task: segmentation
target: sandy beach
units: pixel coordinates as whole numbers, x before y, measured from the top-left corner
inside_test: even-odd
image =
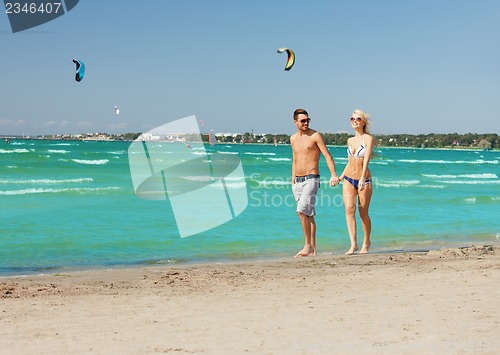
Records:
[[[314,257],[228,264],[172,266],[155,266],[0,278],[0,354],[151,354],[155,353],[256,354],[388,354],[500,354],[500,245],[435,250],[430,252],[370,254],[350,256],[322,254]]]

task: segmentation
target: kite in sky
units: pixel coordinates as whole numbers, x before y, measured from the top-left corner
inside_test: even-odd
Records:
[[[295,56],[294,52],[290,49],[286,48],[279,48],[277,52],[280,53],[282,53],[286,51],[288,55],[287,63],[284,69],[285,71],[289,71],[293,66],[295,62]]]
[[[76,65],[76,70],[75,79],[78,83],[79,82],[83,79],[85,72],[85,66],[83,62],[79,60],[75,59],[73,59],[73,61]]]

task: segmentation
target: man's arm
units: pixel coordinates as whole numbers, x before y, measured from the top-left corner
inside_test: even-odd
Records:
[[[295,168],[295,156],[293,150],[294,135],[293,134],[290,138],[290,142],[292,150],[292,180],[292,185],[295,184],[295,175],[296,177]]]
[[[336,170],[334,161],[328,149],[325,144],[323,139],[320,133],[316,132],[314,135],[315,140],[318,147],[320,151],[323,155],[326,161],[326,162],[331,174],[330,182],[330,186],[334,186],[338,184],[340,180],[339,179],[336,173]]]

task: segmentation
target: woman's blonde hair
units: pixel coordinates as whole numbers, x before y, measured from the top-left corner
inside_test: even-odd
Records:
[[[353,111],[353,115],[357,115],[362,118],[363,123],[364,121],[363,131],[364,133],[371,134],[370,131],[370,115],[361,110],[357,109]]]

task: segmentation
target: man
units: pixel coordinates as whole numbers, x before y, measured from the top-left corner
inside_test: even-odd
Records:
[[[330,183],[330,187],[339,184],[339,179],[336,173],[334,161],[327,148],[320,133],[314,130],[309,128],[310,119],[306,110],[302,109],[297,109],[294,113],[294,122],[297,128],[297,132],[290,137],[293,155],[292,170],[292,189],[297,205],[297,213],[301,223],[305,241],[303,249],[298,252],[294,257],[303,257],[312,255],[316,255],[316,226],[314,217],[315,213],[315,204],[316,196],[320,183],[319,165],[320,153],[322,153],[325,159],[331,174]]]

